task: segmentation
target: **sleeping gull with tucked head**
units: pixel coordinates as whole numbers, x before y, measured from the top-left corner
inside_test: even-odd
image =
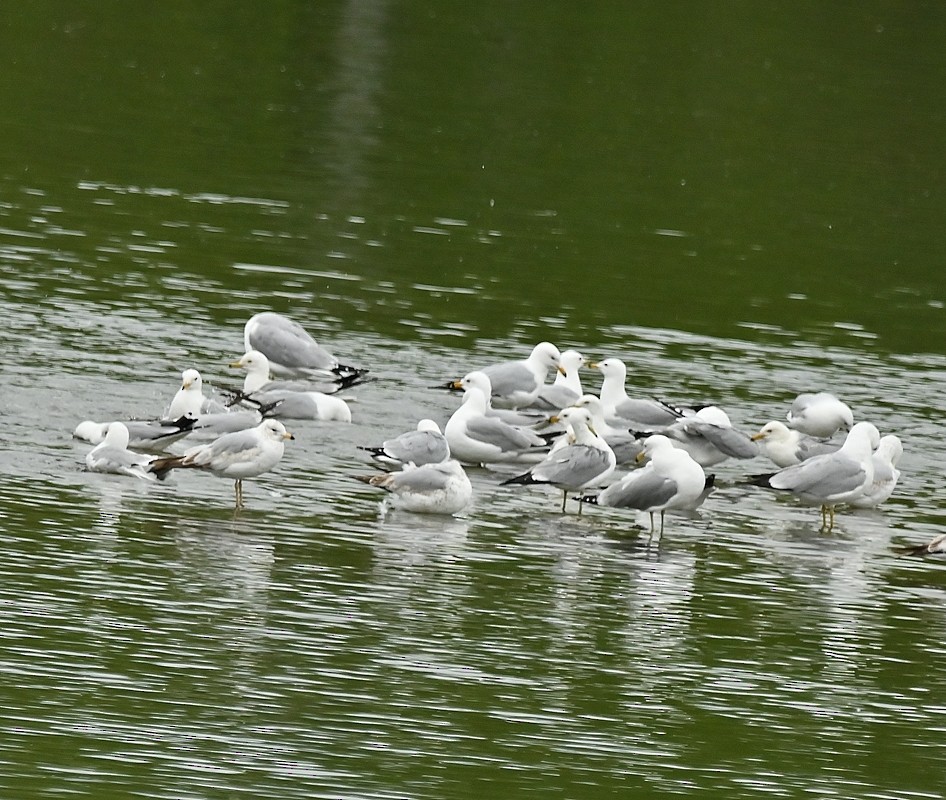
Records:
[[[128,449],[129,441],[129,431],[123,422],[109,422],[105,438],[86,455],[85,463],[88,471],[126,475],[143,479],[154,480],[156,476],[148,469],[155,457],[136,453]]]
[[[420,465],[406,464],[401,471],[370,476],[356,476],[357,480],[385,490],[389,493],[393,506],[420,513],[454,514],[462,510],[470,503],[472,496],[472,486],[461,464],[452,458],[439,462]]]
[[[426,418],[419,421],[415,430],[409,431],[382,442],[381,446],[371,447],[362,446],[358,448],[368,452],[380,462],[397,466],[412,463],[416,466],[432,463],[439,463],[450,457],[450,451],[446,438],[435,421]]]
[[[830,437],[839,430],[850,431],[854,423],[853,414],[849,406],[828,392],[800,393],[795,399],[786,415],[789,427],[815,437],[824,438]]]

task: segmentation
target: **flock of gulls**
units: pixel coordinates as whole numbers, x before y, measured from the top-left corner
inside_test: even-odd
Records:
[[[432,419],[421,419],[413,429],[372,447],[362,447],[385,471],[356,478],[386,491],[393,505],[418,513],[456,514],[469,506],[474,492],[464,465],[513,470],[501,484],[515,486],[547,485],[560,491],[562,513],[571,499],[580,515],[585,505],[648,512],[653,536],[658,513],[661,533],[666,511],[697,509],[714,487],[714,476],[705,470],[726,460],[767,457],[777,469],[746,477],[745,483],[793,496],[802,504],[820,508],[821,530],[831,531],[838,507],[874,507],[886,501],[896,487],[903,448],[897,435],[881,435],[873,423],[855,420],[850,406],[826,392],[799,394],[782,421],[770,421],[752,435],[735,428],[724,410],[715,405],[682,407],[654,399],[627,396],[625,363],[613,356],[593,363],[574,350],[559,351],[552,343],[541,342],[522,360],[497,363],[448,382],[444,388],[462,393],[462,402],[442,428]],[[244,506],[243,481],[272,470],[283,457],[285,442],[293,439],[283,420],[304,419],[351,422],[351,408],[337,392],[365,381],[368,370],[342,364],[294,321],[278,313],[264,312],[252,316],[244,326],[244,354],[230,365],[246,372],[242,388],[222,401],[205,395],[199,371],[184,370],[181,385],[161,419],[79,423],[73,435],[94,445],[86,457],[86,469],[156,480],[175,470],[202,470],[234,481],[236,508]],[[582,368],[601,373],[599,393],[585,393],[580,376]],[[903,552],[920,553],[946,552],[946,536]]]

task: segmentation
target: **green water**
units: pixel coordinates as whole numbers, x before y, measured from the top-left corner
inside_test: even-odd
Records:
[[[892,549],[943,533],[941,421],[945,410],[946,8],[937,3],[420,4],[378,3],[15,4],[0,23],[0,294],[4,437],[0,455],[0,794],[4,797],[292,798],[623,797],[629,796],[941,798],[946,774],[942,750],[946,572],[938,561],[897,558]],[[631,389],[678,400],[717,400],[745,430],[782,416],[797,391],[829,388],[906,446],[901,487],[881,510],[842,515],[832,536],[817,533],[817,513],[738,484],[744,474],[768,469],[765,459],[719,466],[719,489],[696,516],[671,516],[663,539],[647,541],[644,519],[617,512],[560,516],[554,492],[499,487],[496,475],[473,469],[475,505],[458,520],[379,512],[374,490],[350,479],[371,469],[355,445],[374,445],[428,415],[444,422],[457,401],[428,387],[483,363],[525,352],[540,338],[629,361]],[[190,365],[217,387],[237,382],[224,365],[242,351],[242,322],[267,307],[292,314],[348,361],[369,366],[377,380],[358,389],[352,426],[300,422],[280,468],[247,486],[248,509],[234,517],[228,484],[199,474],[158,486],[80,471],[87,447],[69,438],[78,420],[158,415]]]

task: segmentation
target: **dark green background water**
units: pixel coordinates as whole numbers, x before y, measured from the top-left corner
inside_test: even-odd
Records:
[[[938,562],[897,559],[889,548],[942,533],[942,420],[946,387],[946,175],[946,7],[939,3],[378,3],[19,3],[0,16],[0,304],[4,337],[0,522],[0,791],[4,796],[356,798],[703,796],[940,797],[946,778],[942,754],[946,574]],[[696,518],[674,518],[663,541],[647,545],[631,515],[558,516],[551,495],[498,489],[495,475],[475,472],[476,505],[458,521],[378,514],[374,494],[348,477],[367,468],[357,451],[432,415],[443,421],[456,403],[427,387],[472,366],[526,351],[540,338],[629,361],[631,388],[684,400],[717,399],[745,429],[781,416],[797,391],[830,388],[906,446],[902,487],[882,511],[845,516],[831,538],[816,533],[817,514],[737,485],[766,462],[722,465],[719,490]],[[242,322],[265,307],[291,313],[347,360],[370,366],[379,380],[359,389],[351,427],[303,423],[279,470],[248,487],[249,509],[233,519],[226,483],[201,476],[157,487],[77,471],[87,448],[68,439],[79,419],[158,414],[189,365],[217,386],[235,382],[223,366],[242,350]]]

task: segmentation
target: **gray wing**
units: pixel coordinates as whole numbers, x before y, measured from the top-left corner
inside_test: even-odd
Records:
[[[619,434],[619,435],[606,437],[606,441],[614,453],[616,458],[616,463],[623,464],[635,461],[637,457],[643,448],[641,440],[628,434],[628,435]]]
[[[540,438],[531,433],[514,428],[496,417],[475,417],[467,422],[466,428],[468,436],[481,442],[496,446],[504,452],[520,451],[544,443]]]
[[[769,481],[771,488],[787,490],[797,494],[806,494],[816,498],[829,498],[835,495],[854,490],[864,482],[865,476],[864,470],[858,462],[848,457],[837,454],[828,454],[810,459],[776,473]]]
[[[607,451],[586,445],[569,445],[561,449],[544,461],[532,468],[531,473],[534,480],[574,489],[579,488],[598,477],[607,470],[611,462]]]
[[[677,482],[660,475],[654,469],[645,468],[631,473],[620,481],[611,485],[598,495],[598,504],[604,506],[636,509],[645,511],[653,508],[657,508],[669,502],[677,492]]]
[[[539,384],[531,370],[522,362],[506,362],[494,365],[482,371],[490,378],[493,395],[506,396],[518,391],[529,393],[535,390]]]
[[[187,435],[189,428],[184,428],[169,422],[164,424],[160,421],[149,421],[132,420],[124,422],[129,432],[129,449],[160,449]]]
[[[184,456],[185,462],[204,466],[214,464],[232,463],[251,460],[260,450],[260,438],[255,428],[251,428],[224,434],[209,444],[199,446],[187,451]]]
[[[751,440],[749,436],[743,432],[733,428],[690,419],[686,423],[685,427],[689,432],[698,434],[726,455],[735,458],[745,459],[755,457],[759,451],[757,444]]]
[[[571,405],[579,399],[579,395],[568,387],[561,384],[551,384],[544,387],[530,407],[543,409],[553,411],[557,411]]]
[[[234,411],[201,415],[194,424],[193,431],[205,434],[205,439],[212,435],[217,436],[253,428],[259,424],[261,419],[259,411]]]
[[[392,474],[386,486],[392,491],[405,491],[419,493],[426,493],[444,489],[448,483],[455,475],[440,464],[428,464],[416,468]]]
[[[828,442],[811,437],[803,437],[798,443],[795,453],[797,458],[801,461],[809,459],[815,456],[833,453],[837,451],[840,447],[840,442],[836,443]]]
[[[629,398],[615,407],[615,413],[623,420],[629,420],[644,426],[664,426],[669,425],[679,419],[678,415],[664,406],[652,400]]]
[[[444,435],[433,431],[410,431],[395,438],[381,443],[385,454],[392,458],[405,463],[412,462],[419,467],[424,464],[439,463],[449,457],[449,448]]]
[[[256,349],[265,354],[272,364],[289,370],[302,369],[331,370],[338,366],[338,362],[326,349],[322,347],[297,323],[276,313],[265,312],[255,316],[247,325],[245,332],[245,342],[247,350]]]

